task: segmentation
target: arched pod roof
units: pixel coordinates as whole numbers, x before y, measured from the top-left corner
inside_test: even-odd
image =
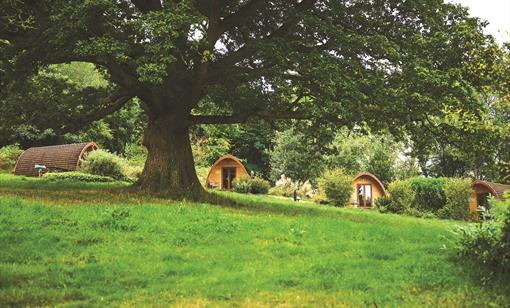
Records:
[[[207,176],[206,181],[208,181],[211,175],[211,173],[217,165],[218,165],[223,161],[228,159],[232,160],[238,164],[246,174],[249,174],[246,169],[243,163],[236,157],[232,155],[228,154],[221,156],[212,166]]]
[[[476,192],[476,186],[481,186],[486,188],[490,191],[493,196],[501,200],[503,199],[503,195],[505,191],[510,190],[510,185],[501,184],[497,183],[494,183],[482,180],[474,180],[471,186]]]
[[[354,182],[360,178],[362,177],[366,177],[370,178],[376,182],[385,196],[387,193],[384,184],[373,174],[369,172],[363,172],[361,173],[360,173],[354,177],[353,182]]]
[[[29,148],[20,155],[15,167],[14,174],[28,176],[38,176],[38,171],[33,167],[37,164],[46,166],[49,171],[76,171],[80,164],[80,161],[85,154],[98,148],[94,142],[87,142],[85,143],[67,144],[61,145],[38,147]]]

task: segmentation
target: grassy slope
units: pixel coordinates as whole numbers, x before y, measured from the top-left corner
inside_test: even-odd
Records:
[[[457,223],[437,220],[427,220],[362,211],[321,207],[305,203],[297,204],[278,198],[230,195],[247,205],[233,208],[150,199],[125,191],[122,184],[96,185],[57,184],[0,175],[0,307],[11,304],[34,305],[74,304],[79,305],[166,305],[170,303],[186,306],[214,304],[267,305],[316,305],[453,306],[510,305],[508,290],[479,286],[464,269],[453,261],[452,242],[455,236],[449,231]]]

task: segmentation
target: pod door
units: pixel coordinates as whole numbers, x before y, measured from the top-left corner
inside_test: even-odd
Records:
[[[358,193],[357,204],[358,208],[369,208],[373,207],[372,185],[368,184],[359,184],[361,185],[357,185],[357,195]]]
[[[222,189],[230,191],[233,187],[233,183],[237,175],[237,168],[233,167],[223,167],[222,170]]]

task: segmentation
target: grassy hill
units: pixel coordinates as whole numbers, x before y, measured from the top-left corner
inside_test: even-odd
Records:
[[[451,231],[458,222],[419,219],[359,210],[330,208],[302,202],[298,203],[278,198],[222,194],[238,201],[241,205],[234,207],[176,202],[144,197],[128,191],[123,183],[97,184],[55,183],[0,174],[0,306],[16,305],[29,306],[55,305],[100,306],[176,305],[183,306],[235,305],[252,306],[325,306],[505,306],[510,304],[509,290],[496,286],[481,286],[469,271],[456,261],[453,245],[456,236]]]

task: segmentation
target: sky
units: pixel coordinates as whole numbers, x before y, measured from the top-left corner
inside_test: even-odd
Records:
[[[499,43],[510,42],[510,0],[449,0],[447,2],[458,3],[469,8],[472,16],[478,17],[489,22],[489,24],[486,29],[486,34],[492,34]]]

